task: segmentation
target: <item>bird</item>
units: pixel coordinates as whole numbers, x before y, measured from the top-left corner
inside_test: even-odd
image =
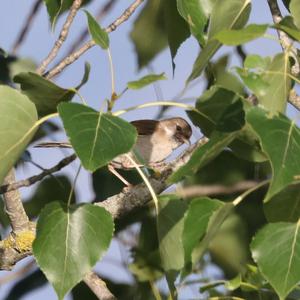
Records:
[[[115,169],[130,169],[135,168],[136,165],[154,167],[158,164],[165,161],[172,153],[176,149],[185,143],[190,145],[190,138],[192,134],[192,128],[186,120],[180,117],[174,117],[161,120],[144,119],[132,121],[131,124],[137,129],[138,137],[133,150],[126,154],[122,154],[113,159],[108,166],[109,170],[127,185],[131,185],[118,173],[117,173]],[[37,145],[34,147],[40,147],[47,148],[51,147],[70,148],[71,144],[64,142],[45,142]],[[138,162],[135,164],[132,163],[132,159]],[[129,156],[133,159],[128,158]]]

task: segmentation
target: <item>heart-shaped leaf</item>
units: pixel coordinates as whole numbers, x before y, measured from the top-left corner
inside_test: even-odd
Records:
[[[60,102],[68,102],[74,97],[75,93],[74,88],[66,89],[60,87],[52,82],[37,74],[32,72],[24,72],[19,74],[14,77],[14,82],[19,83],[22,91],[36,106],[39,116],[43,116],[52,113],[56,112],[57,106]],[[79,85],[75,89],[78,89],[87,82],[89,75],[90,69],[90,65],[86,62],[85,67],[84,75]]]
[[[248,122],[259,138],[262,149],[265,152],[269,159],[272,167],[273,174],[269,189],[265,198],[265,202],[269,201],[275,195],[289,185],[299,181],[300,167],[300,158],[299,154],[300,148],[300,131],[296,124],[283,115],[282,114],[274,115],[256,107],[251,109],[246,116]],[[275,141],[277,145],[273,145]]]
[[[281,300],[285,299],[289,293],[300,282],[300,259],[299,255],[300,251],[300,220],[296,223],[272,223],[267,225],[256,234],[251,244],[251,250],[253,258],[258,265],[260,270],[264,276],[271,284],[279,296]]]
[[[129,123],[119,118],[106,113],[98,112],[87,106],[76,103],[61,103],[58,107],[59,114],[62,119],[64,127],[72,145],[82,164],[87,170],[93,171],[105,165],[118,155],[129,152],[133,146],[137,137],[137,133],[135,127]]]
[[[88,20],[88,28],[91,36],[95,43],[101,47],[103,49],[108,49],[109,47],[109,37],[107,32],[103,29],[102,29],[98,23],[91,14],[87,11],[84,12],[86,13]]]
[[[37,120],[37,113],[34,104],[24,95],[23,95],[18,91],[7,86],[0,86],[0,142],[0,184],[1,184],[8,171],[12,168],[17,161],[35,133],[38,128],[34,126]]]
[[[57,201],[47,205],[41,212],[37,225],[37,235],[33,245],[33,252],[39,266],[55,289],[59,299],[63,299],[64,295],[78,283],[93,267],[108,248],[113,234],[114,226],[111,215],[103,208],[90,204],[73,205],[69,207]]]

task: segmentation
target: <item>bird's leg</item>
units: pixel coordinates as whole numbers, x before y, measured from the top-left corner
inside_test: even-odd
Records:
[[[108,164],[108,170],[113,174],[119,179],[127,186],[125,187],[130,187],[132,186],[122,175],[118,173],[114,167],[110,164]]]

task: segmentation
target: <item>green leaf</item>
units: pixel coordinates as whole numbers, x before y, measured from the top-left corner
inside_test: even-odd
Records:
[[[167,36],[165,31],[164,16],[164,1],[156,0],[150,0],[146,2],[144,7],[134,23],[134,25],[130,35],[135,47],[135,51],[137,55],[139,68],[141,68],[148,64],[156,55],[166,47],[168,43]]]
[[[12,168],[19,158],[34,135],[37,129],[35,126],[37,121],[37,113],[34,104],[24,95],[23,95],[18,91],[7,86],[0,86],[0,141],[0,185],[10,169]]]
[[[73,3],[73,0],[43,0],[47,8],[47,11],[49,16],[52,29],[54,29],[56,24],[56,22],[59,16],[71,7]],[[83,4],[82,5],[86,4],[91,1],[89,0],[83,0],[82,2]]]
[[[255,72],[251,72],[246,69],[238,68],[236,68],[237,72],[247,87],[254,92],[257,97],[264,97],[270,85],[269,81],[264,80],[262,75]]]
[[[258,38],[264,35],[268,27],[268,25],[264,24],[251,24],[246,27],[242,29],[237,30],[231,29],[225,29],[217,33],[214,37],[216,39],[223,44],[228,45],[237,45],[244,44],[248,42]]]
[[[85,274],[89,272],[108,248],[113,234],[114,226],[111,215],[103,208],[90,204],[73,205],[69,207],[62,203],[54,202],[45,207],[41,213],[37,225],[37,233],[36,238],[33,244],[33,252],[39,266],[55,289],[59,299],[63,299],[66,293],[82,280]]]
[[[273,113],[278,112],[285,112],[287,101],[289,94],[291,86],[291,80],[289,76],[290,72],[290,65],[288,55],[282,53],[275,56],[272,61],[269,67],[266,71],[262,78],[263,82],[268,82],[264,92],[257,95],[260,104]]]
[[[108,49],[109,47],[109,38],[108,33],[104,30],[106,29],[102,29],[98,23],[94,18],[89,12],[85,10],[88,20],[88,26],[89,32],[94,42],[98,45],[103,49]]]
[[[252,108],[247,114],[246,119],[259,138],[263,150],[269,159],[272,167],[273,175],[267,194],[264,201],[266,202],[290,184],[297,182],[297,177],[300,173],[300,159],[299,155],[300,147],[300,130],[295,124],[282,114],[276,115],[269,113],[260,108]],[[274,141],[276,141],[276,145],[274,145]]]
[[[143,77],[136,81],[131,81],[127,83],[127,87],[130,89],[134,89],[134,90],[143,88],[144,87],[155,82],[159,80],[164,80],[168,79],[166,78],[164,73],[160,73],[162,74],[150,74]]]
[[[59,175],[61,176],[52,176],[43,180],[38,186],[31,197],[26,199],[25,200],[23,205],[27,214],[30,219],[33,219],[39,216],[40,212],[45,205],[58,199],[64,199],[67,201],[72,187],[71,183],[68,177]],[[72,201],[75,201],[75,193],[73,193]]]
[[[206,144],[199,147],[194,151],[189,161],[185,165],[181,167],[171,175],[167,180],[171,183],[175,183],[181,180],[185,177],[193,174],[197,172],[200,168],[204,166],[217,156],[225,147],[233,141],[233,139],[237,137],[238,132],[226,133],[222,133],[216,132],[210,139]]]
[[[223,203],[219,201],[204,197],[202,198],[197,198],[193,199],[189,205],[188,209],[185,216],[183,233],[182,234],[183,245],[184,249],[185,265],[192,263],[192,252],[206,232],[209,220],[213,213],[215,211],[223,205]]]
[[[202,46],[205,42],[204,37],[204,30],[208,19],[206,14],[205,13],[203,5],[205,5],[205,1],[193,0],[185,1],[187,0],[177,0],[177,7],[180,14],[186,21],[189,25],[191,32]]]
[[[194,64],[193,69],[187,81],[187,83],[200,76],[203,70],[206,66],[211,57],[213,56],[222,44],[213,38],[219,32],[225,29],[238,29],[243,27],[246,23],[248,19],[251,8],[251,2],[248,0],[235,0],[229,1],[217,0],[213,8],[211,15],[210,24],[208,34],[208,40],[207,44],[203,47]]]
[[[298,41],[300,41],[300,34],[299,29],[292,28],[288,26],[280,24],[276,24],[275,26],[274,24],[274,28],[281,30],[285,32],[291,37],[295,40]]]
[[[300,217],[300,183],[296,184],[292,184],[285,188],[274,196],[273,196],[271,201],[264,203],[264,212],[266,217],[269,222],[281,222],[279,221],[288,222],[297,222]]]
[[[24,72],[19,74],[14,77],[14,82],[19,83],[22,91],[36,106],[39,116],[44,116],[48,114],[56,112],[58,104],[62,102],[66,102],[71,101],[75,94],[75,92],[74,88],[66,89],[60,87],[52,82],[37,74],[32,72]],[[85,64],[85,72],[83,78],[81,82],[75,89],[78,89],[87,82],[89,76],[90,68],[90,64]]]
[[[221,206],[215,211],[213,213],[211,217],[210,218],[208,226],[206,233],[204,237],[194,250],[192,254],[192,261],[193,265],[197,263],[201,259],[208,247],[213,238],[214,238],[219,231],[221,226],[227,218],[232,212],[235,206],[231,203],[226,203]]]
[[[163,269],[166,271],[173,271],[181,269],[184,265],[184,252],[181,238],[183,229],[184,221],[184,214],[187,207],[186,203],[177,197],[173,195],[164,195],[159,197],[159,213],[157,219],[157,227],[159,242],[159,248]]]
[[[234,92],[218,86],[212,86],[209,90],[205,91],[202,96],[198,98],[196,104],[196,108],[201,114],[196,112],[188,113],[192,119],[194,124],[200,127],[202,132],[207,136],[210,136],[212,132],[217,129],[224,132],[232,131],[235,127],[236,122],[244,119],[243,109],[241,106],[241,99],[239,95]],[[231,122],[227,125],[223,123],[228,117],[232,118],[233,122]],[[231,112],[234,112],[234,107],[237,108],[237,112],[239,116],[233,117]],[[236,128],[239,129],[244,125],[243,121],[242,124],[237,126]]]
[[[294,19],[295,24],[300,30],[300,10],[299,1],[295,0],[291,0],[289,6],[290,11]]]
[[[72,145],[82,164],[87,170],[94,171],[107,163],[120,154],[127,153],[133,146],[137,137],[137,133],[135,127],[129,123],[119,118],[106,113],[98,112],[89,107],[75,103],[61,103],[58,107],[59,114],[62,119],[64,127]]]
[[[61,4],[62,1],[56,0],[44,0],[50,20],[50,22],[53,28],[54,28],[56,21],[57,16],[60,10]]]
[[[229,59],[230,59],[229,55],[224,55],[219,58],[216,62],[212,63],[210,63],[210,67],[211,68],[207,69],[207,73],[211,72],[211,74],[210,75],[214,83],[214,85],[225,88],[226,89],[234,92],[241,95],[245,94],[245,89],[244,85],[240,79],[234,74],[229,70]]]
[[[281,300],[283,300],[296,286],[300,280],[300,259],[299,255],[300,251],[300,231],[299,233],[300,220],[296,223],[282,223],[284,222],[270,224],[266,225],[263,229],[258,232],[251,243],[251,249],[252,255],[264,277],[266,278],[275,290]]]
[[[270,64],[271,62],[271,61],[270,57],[262,57],[258,55],[254,54],[250,55],[247,55],[247,56],[244,62],[244,67],[250,69],[266,70]]]
[[[190,35],[190,30],[187,23],[185,21],[180,15],[177,9],[176,1],[172,0],[164,0],[164,11],[165,29],[170,50],[172,59],[173,74],[175,69],[175,64],[174,60],[178,50],[180,46]]]

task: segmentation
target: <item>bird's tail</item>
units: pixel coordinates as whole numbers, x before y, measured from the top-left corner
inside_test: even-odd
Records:
[[[45,142],[38,144],[33,147],[40,148],[72,148],[71,144],[67,142]]]

